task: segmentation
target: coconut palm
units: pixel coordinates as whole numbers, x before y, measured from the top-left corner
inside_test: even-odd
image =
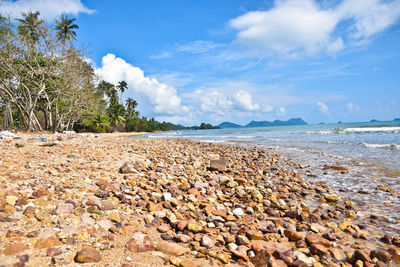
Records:
[[[61,14],[60,20],[56,20],[55,31],[56,29],[56,41],[61,41],[64,49],[66,41],[72,42],[72,40],[76,40],[76,33],[74,30],[79,28],[77,24],[73,24],[76,19],[72,18],[68,18],[65,14]]]
[[[132,117],[135,116],[139,116],[139,112],[135,110],[138,105],[138,104],[134,99],[130,98],[129,97],[126,101],[126,106],[128,115]]]
[[[30,45],[32,49],[33,45],[39,41],[39,37],[46,31],[43,25],[45,22],[44,20],[39,18],[40,12],[34,12],[30,11],[26,13],[22,12],[22,19],[17,19],[20,23],[18,27],[18,33],[22,36],[26,38],[30,44]]]
[[[126,90],[128,87],[127,83],[124,81],[120,81],[117,86],[117,88],[120,92],[121,94],[121,102],[123,101],[122,99],[122,95]]]

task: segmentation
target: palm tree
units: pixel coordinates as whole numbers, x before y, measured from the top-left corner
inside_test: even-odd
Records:
[[[139,112],[135,110],[138,105],[138,104],[134,99],[130,98],[129,97],[126,101],[126,106],[128,115],[131,117],[135,116],[139,116]]]
[[[76,40],[76,33],[73,29],[79,29],[78,25],[73,22],[77,19],[73,19],[75,18],[70,19],[64,14],[62,14],[59,21],[57,19],[56,22],[55,28],[56,32],[56,42],[61,41],[62,43],[63,51],[67,40],[68,40],[71,44],[72,40]]]
[[[110,119],[111,124],[113,127],[113,131],[117,125],[122,124],[124,125],[125,119],[125,115],[126,111],[123,105],[117,104],[115,104],[108,109],[108,115]]]
[[[39,18],[40,12],[34,12],[30,11],[27,13],[22,12],[22,15],[23,19],[17,19],[20,23],[18,27],[18,32],[19,34],[27,39],[29,44],[31,47],[29,48],[33,48],[34,44],[38,42],[39,40],[40,35],[41,35],[47,30],[42,26],[45,22],[44,20]]]
[[[120,81],[117,86],[117,88],[120,92],[121,94],[121,102],[123,101],[122,99],[122,95],[126,90],[128,87],[127,83],[124,81]]]

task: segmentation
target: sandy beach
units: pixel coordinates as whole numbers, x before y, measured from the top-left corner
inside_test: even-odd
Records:
[[[303,166],[274,152],[258,148],[221,145],[183,140],[129,139],[130,133],[102,134],[17,134],[21,139],[11,138],[0,140],[0,266],[138,266],[314,266],[400,266],[400,236],[386,234],[379,218],[370,218],[367,222],[358,220],[357,213],[363,209],[326,186],[308,183]],[[331,166],[332,171],[347,171],[339,166]],[[306,203],[313,203],[314,209]]]

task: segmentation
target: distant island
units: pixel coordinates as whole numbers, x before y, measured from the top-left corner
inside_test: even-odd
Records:
[[[400,118],[396,118],[392,121],[396,121],[396,122],[400,121]]]
[[[283,126],[303,125],[307,125],[307,122],[300,118],[292,118],[286,121],[276,120],[272,122],[268,121],[252,121],[246,125],[245,126],[241,126],[241,125],[229,122],[224,122],[218,125],[219,128],[238,128],[247,127],[245,128],[254,127],[262,127]]]

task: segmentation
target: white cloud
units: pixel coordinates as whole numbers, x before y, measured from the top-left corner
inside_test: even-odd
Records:
[[[6,0],[0,2],[1,15],[9,15],[15,18],[21,16],[21,12],[36,11],[40,12],[41,16],[47,19],[53,19],[64,13],[78,15],[78,13],[86,13],[90,14],[96,11],[88,8],[79,0],[18,0],[16,1]]]
[[[260,109],[260,105],[258,104],[254,104],[252,101],[252,97],[247,91],[241,90],[239,91],[233,95],[233,99],[237,109],[245,111],[256,111]]]
[[[343,49],[347,45],[366,41],[374,35],[384,30],[395,23],[400,18],[400,0],[391,1],[375,0],[345,0],[337,5],[326,8],[321,7],[321,4],[313,0],[276,0],[274,7],[266,11],[259,11],[249,12],[230,21],[230,26],[239,31],[237,35],[237,42],[249,48],[253,52],[259,55],[271,55],[275,54],[296,57],[306,55],[313,55],[320,52],[335,53]]]
[[[279,107],[281,108],[278,108],[276,112],[277,114],[277,115],[281,116],[285,114],[286,113],[286,109],[283,107]]]
[[[213,43],[215,42],[201,40],[197,40],[186,44],[180,45],[176,45],[175,49],[180,52],[185,52],[195,54],[201,54],[206,53],[217,48],[224,46],[223,44]]]
[[[317,104],[319,108],[320,112],[326,115],[330,115],[328,106],[324,103],[320,101],[320,102],[317,103]]]
[[[179,97],[175,88],[166,84],[162,83],[155,79],[145,76],[143,71],[141,69],[130,64],[121,58],[117,58],[114,54],[108,54],[102,58],[102,64],[101,68],[96,69],[96,74],[105,80],[115,84],[122,80],[126,81],[130,90],[131,90],[136,94],[146,97],[149,103],[153,105],[152,111],[157,114],[170,115],[186,114],[189,110],[186,106],[182,106],[180,97]]]
[[[274,109],[274,107],[270,105],[265,104],[261,106],[261,111],[264,112],[269,113],[267,112],[272,112]]]
[[[359,109],[358,105],[355,104],[351,102],[347,104],[346,105],[346,106],[349,112],[359,111]]]

